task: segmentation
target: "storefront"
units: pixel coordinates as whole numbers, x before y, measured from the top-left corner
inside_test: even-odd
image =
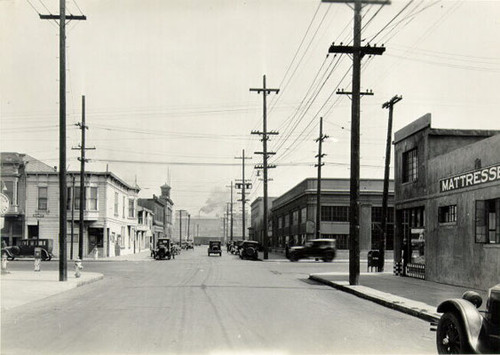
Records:
[[[456,130],[433,129],[430,125],[430,115],[427,115],[395,133],[396,229],[395,254],[396,272],[408,276],[454,285],[483,289],[500,282],[500,131]]]

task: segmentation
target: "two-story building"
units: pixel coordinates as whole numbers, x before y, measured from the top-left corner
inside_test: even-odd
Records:
[[[449,284],[484,289],[500,282],[500,131],[486,130],[471,130],[437,129],[431,127],[431,115],[427,114],[396,132],[394,137],[395,153],[395,202],[396,228],[394,261],[403,275]]]
[[[150,249],[152,245],[151,243],[153,236],[152,232],[153,226],[154,215],[152,211],[145,207],[138,205],[137,211],[138,219],[137,230],[137,234],[138,244],[133,252],[139,252],[144,249]]]
[[[307,178],[287,192],[273,201],[272,214],[273,241],[277,246],[282,248],[286,245],[303,245],[306,240],[316,238],[317,188],[317,178]],[[321,187],[320,237],[336,239],[338,249],[348,249],[349,237],[350,179],[322,178]],[[383,188],[383,180],[375,179],[360,179],[360,250],[367,250],[376,248],[382,233],[381,224]],[[387,237],[386,244],[388,250],[392,249],[393,241],[393,182],[389,181]]]
[[[17,240],[36,237],[54,240],[54,255],[59,255],[59,172],[29,155],[5,152],[2,156],[2,181],[15,197],[13,201],[16,205],[12,210],[16,213],[7,219],[1,235],[9,245],[15,245]],[[83,253],[85,257],[97,247],[100,256],[105,257],[133,253],[137,235],[137,196],[140,188],[128,184],[110,172],[86,172],[84,179],[85,198],[83,218],[83,234],[82,239]],[[67,206],[67,241],[68,255],[77,255],[80,238],[80,171],[68,171],[67,176],[68,201]]]
[[[146,208],[152,211],[153,219],[152,227],[151,232],[152,233],[150,241],[149,240],[150,246],[154,247],[160,238],[168,238],[169,236],[165,234],[165,219],[167,206],[164,200],[155,195],[151,198],[140,198],[138,201],[138,205],[142,207]]]
[[[249,239],[257,241],[263,245],[265,240],[264,213],[264,197],[257,197],[251,204],[251,210],[249,234]],[[273,234],[271,213],[273,205],[274,200],[276,200],[276,197],[268,197],[268,227],[269,247],[274,248],[280,247],[280,243],[272,238]]]

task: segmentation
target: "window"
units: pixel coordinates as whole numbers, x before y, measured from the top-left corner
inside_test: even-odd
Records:
[[[98,192],[98,188],[96,187],[90,187],[89,190],[90,190],[89,205],[89,210],[96,211],[98,210],[98,197],[97,199]]]
[[[17,197],[15,200],[14,187],[14,182],[12,181],[3,181],[2,187],[3,189],[2,193],[3,193],[8,196],[10,204],[11,205],[16,205],[17,203]]]
[[[289,221],[290,223],[290,219],[286,217],[288,217],[288,215],[285,215],[284,217],[283,215],[284,225],[285,228],[289,226],[290,225]]]
[[[281,229],[282,227],[282,218],[280,217],[278,217],[278,229]]]
[[[439,207],[438,212],[438,217],[439,223],[447,223],[456,222],[457,220],[457,214],[456,210],[457,206],[455,205],[451,205],[449,206],[443,206]]]
[[[129,201],[128,207],[129,205],[128,217],[131,218],[135,217],[135,203],[134,199],[129,199],[128,203]]]
[[[303,209],[302,207],[300,219],[300,223],[306,223],[307,219],[307,209],[305,206]]]
[[[145,213],[145,211],[138,211],[138,224],[142,225],[145,224],[144,219],[144,217],[143,217]]]
[[[323,221],[344,222],[348,222],[349,220],[349,206],[321,206],[321,220]]]
[[[80,208],[80,187],[75,187],[74,190],[74,208],[75,210],[79,210]],[[86,210],[85,203],[83,205],[83,209]],[[85,195],[84,197],[84,202],[85,200]],[[84,192],[85,194],[85,190],[84,188]]]
[[[475,234],[476,243],[486,243],[495,244],[500,243],[500,198],[496,199],[488,200],[476,200],[475,223]]]
[[[403,153],[402,172],[402,177],[403,183],[416,181],[418,177],[418,161],[417,150],[416,148]]]
[[[123,196],[122,199],[122,218],[125,218],[126,201],[126,200],[125,196]]]
[[[38,187],[38,210],[47,210],[47,187]]]
[[[292,216],[293,221],[293,225],[298,225],[299,223],[299,211],[297,210],[298,211],[293,211]]]
[[[114,199],[114,216],[118,216],[119,212],[118,213],[119,205],[118,207],[119,201],[118,203],[119,197],[117,192],[115,192]]]

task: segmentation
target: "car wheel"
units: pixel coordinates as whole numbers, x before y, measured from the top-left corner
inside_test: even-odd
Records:
[[[466,337],[465,331],[461,322],[454,313],[449,312],[442,315],[438,323],[436,340],[438,353],[441,354],[462,354],[469,353],[470,349]]]
[[[297,262],[298,260],[297,256],[293,254],[290,254],[289,260],[292,262]]]
[[[334,258],[334,254],[329,252],[330,253],[327,253],[323,259],[324,262],[332,262],[332,261]]]
[[[49,258],[47,254],[45,253],[47,252],[42,251],[41,256],[42,261],[47,261]]]

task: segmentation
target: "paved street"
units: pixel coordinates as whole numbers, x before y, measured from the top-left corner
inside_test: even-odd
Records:
[[[434,333],[429,332],[429,323],[308,280],[309,273],[347,271],[348,264],[340,261],[329,263],[306,261],[291,263],[285,260],[264,262],[244,261],[230,254],[207,257],[205,247],[198,247],[193,250],[185,251],[173,261],[152,261],[148,257],[138,261],[87,262],[84,271],[104,273],[103,280],[2,313],[2,354],[37,353],[91,354],[215,353],[435,353]],[[12,271],[32,268],[31,262],[16,261],[9,264]],[[57,269],[57,262],[42,263],[43,270]]]

